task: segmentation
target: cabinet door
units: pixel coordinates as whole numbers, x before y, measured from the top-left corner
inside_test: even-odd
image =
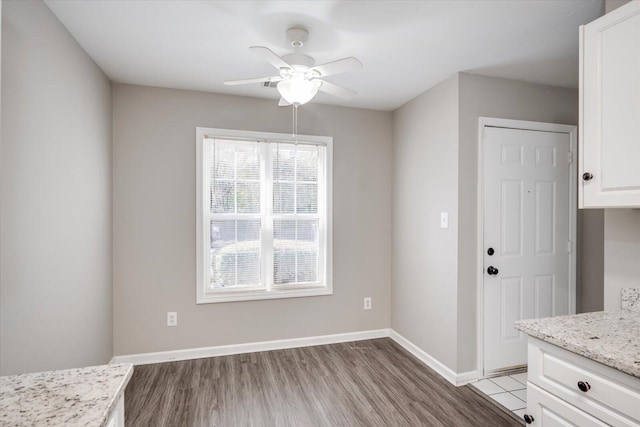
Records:
[[[547,392],[528,382],[527,393],[527,414],[534,417],[531,426],[558,427],[603,427],[608,425]]]
[[[580,28],[581,29],[580,102],[580,207],[640,207],[640,1],[635,0]]]

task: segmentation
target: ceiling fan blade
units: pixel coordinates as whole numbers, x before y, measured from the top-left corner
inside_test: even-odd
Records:
[[[312,68],[312,69],[317,71],[321,77],[342,73],[362,68],[362,63],[357,59],[353,57],[348,57],[335,61],[323,64],[317,66]]]
[[[323,83],[319,86],[319,90],[332,95],[346,99],[350,99],[354,97],[357,93],[357,92],[329,82],[320,80]]]
[[[278,106],[290,106],[291,104],[283,98],[281,97],[279,101]]]
[[[268,77],[249,79],[226,81],[223,84],[228,86],[239,85],[257,83],[262,83],[272,81],[279,81],[283,79],[279,76],[271,76],[273,77]]]
[[[291,66],[282,59],[282,58],[266,47],[258,46],[252,46],[250,48],[252,52],[261,57],[278,69],[285,68],[291,68]]]

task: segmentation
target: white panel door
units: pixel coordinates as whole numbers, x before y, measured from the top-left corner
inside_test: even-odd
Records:
[[[569,314],[570,242],[569,162],[570,134],[494,127],[485,127],[483,144],[484,184],[483,238],[484,248],[484,374],[527,364],[527,336],[513,328],[516,320]]]
[[[581,120],[580,145],[580,207],[640,207],[640,1],[635,0],[582,27],[580,96]]]

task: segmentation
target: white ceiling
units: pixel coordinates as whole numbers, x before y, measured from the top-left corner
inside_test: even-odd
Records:
[[[311,102],[386,110],[392,110],[458,71],[463,71],[565,87],[578,87],[578,26],[602,15],[603,0],[401,1],[169,1],[104,0],[84,1],[46,0],[47,4],[81,45],[112,80],[116,82],[278,99],[277,90],[257,85],[227,87],[221,83],[226,80],[277,75],[277,70],[248,50],[249,45],[267,46],[282,56],[292,50],[285,40],[285,29],[295,25],[305,26],[311,34],[302,51],[315,58],[318,64],[349,56],[357,56],[365,66],[359,71],[326,79],[359,91],[355,98],[347,101],[321,93]]]

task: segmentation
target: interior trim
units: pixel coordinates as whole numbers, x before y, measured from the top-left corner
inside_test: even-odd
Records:
[[[390,338],[392,339],[406,350],[449,382],[455,386],[462,386],[478,379],[478,372],[475,370],[459,373],[454,372],[454,371],[435,358],[395,331],[391,329],[390,332]]]
[[[317,336],[288,339],[257,342],[176,350],[115,356],[111,359],[110,363],[131,363],[135,365],[141,365],[166,362],[240,354],[294,348],[322,345],[389,337],[390,329],[373,330],[363,331]]]
[[[232,345],[215,346],[167,351],[114,356],[109,363],[113,364],[120,363],[130,363],[134,365],[141,365],[213,357],[276,350],[332,344],[381,338],[390,338],[453,385],[462,386],[479,378],[476,370],[461,373],[457,373],[452,370],[432,356],[392,329],[378,329],[372,330],[298,338],[247,343]]]

